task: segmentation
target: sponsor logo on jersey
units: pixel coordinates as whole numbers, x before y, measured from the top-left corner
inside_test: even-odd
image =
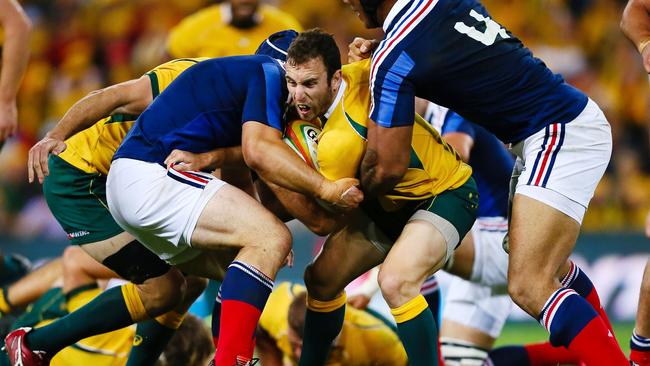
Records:
[[[68,233],[68,239],[78,238],[89,235],[90,233],[89,231],[81,230],[82,231],[71,232],[73,233]]]

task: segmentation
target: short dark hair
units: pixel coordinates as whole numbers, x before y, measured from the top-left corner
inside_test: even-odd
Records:
[[[296,294],[289,307],[288,314],[288,323],[290,328],[302,339],[304,338],[304,327],[307,305],[307,293],[303,291],[297,294]]]
[[[214,351],[214,347],[211,335],[209,330],[203,321],[194,316],[188,314],[183,321],[180,327],[176,332],[165,348],[157,365],[162,366],[196,366],[205,365],[208,358]]]
[[[333,35],[325,32],[319,28],[315,28],[301,33],[293,40],[287,52],[287,62],[292,65],[299,65],[316,58],[321,58],[327,70],[328,81],[331,79],[335,72],[341,68],[341,58],[339,49],[334,39]]]

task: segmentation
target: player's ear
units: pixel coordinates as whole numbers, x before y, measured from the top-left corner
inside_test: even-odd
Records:
[[[342,74],[341,69],[339,69],[333,74],[331,83],[330,83],[332,90],[332,91],[336,91],[339,87],[341,83],[342,79]]]

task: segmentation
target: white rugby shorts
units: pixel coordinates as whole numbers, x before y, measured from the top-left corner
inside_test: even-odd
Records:
[[[603,113],[596,103],[590,99],[584,110],[571,122],[564,124],[555,123],[548,126],[512,147],[512,151],[516,154],[520,164],[516,164],[513,179],[518,175],[515,191],[544,203],[562,212],[581,223],[589,203],[610,159],[612,150],[612,138],[610,126]]]
[[[116,221],[123,229],[131,234],[149,249],[171,265],[181,264],[194,258],[201,252],[197,249],[192,248],[190,240],[200,215],[208,202],[221,187],[226,183],[209,174],[200,172],[180,172],[173,169],[167,169],[159,164],[130,159],[123,158],[113,161],[107,179],[107,199],[110,211]]]

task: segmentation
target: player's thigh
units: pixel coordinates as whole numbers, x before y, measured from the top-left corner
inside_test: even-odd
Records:
[[[199,217],[191,237],[191,245],[196,248],[210,250],[225,247],[231,247],[240,248],[246,246],[255,246],[262,247],[269,243],[286,240],[289,235],[288,229],[281,221],[248,194],[233,186],[226,185],[214,194],[205,206]]]
[[[108,273],[106,268],[123,278],[136,284],[141,284],[150,279],[164,275],[169,271],[170,265],[165,262],[139,242],[130,234],[125,231],[113,237],[99,242],[81,245],[81,248],[98,263],[93,266],[87,265],[82,269],[89,275],[98,278],[107,278]]]
[[[175,266],[184,273],[200,277],[208,278],[219,281],[223,281],[227,269],[229,265],[235,258],[238,252],[238,248],[222,248],[214,250],[203,250],[200,255],[187,262]]]
[[[305,281],[310,292],[310,296],[323,300],[328,300],[338,294],[353,280],[382,262],[386,254],[389,241],[376,227],[374,223],[364,214],[360,212],[355,216],[350,218],[349,224],[340,231],[329,236],[325,242],[321,251],[305,271]]]
[[[508,292],[514,301],[524,310],[533,316],[537,316],[547,300],[560,286],[558,279],[561,271],[573,249],[579,233],[580,227],[577,221],[554,208],[532,198],[519,194],[515,194],[513,205],[509,237]]]

